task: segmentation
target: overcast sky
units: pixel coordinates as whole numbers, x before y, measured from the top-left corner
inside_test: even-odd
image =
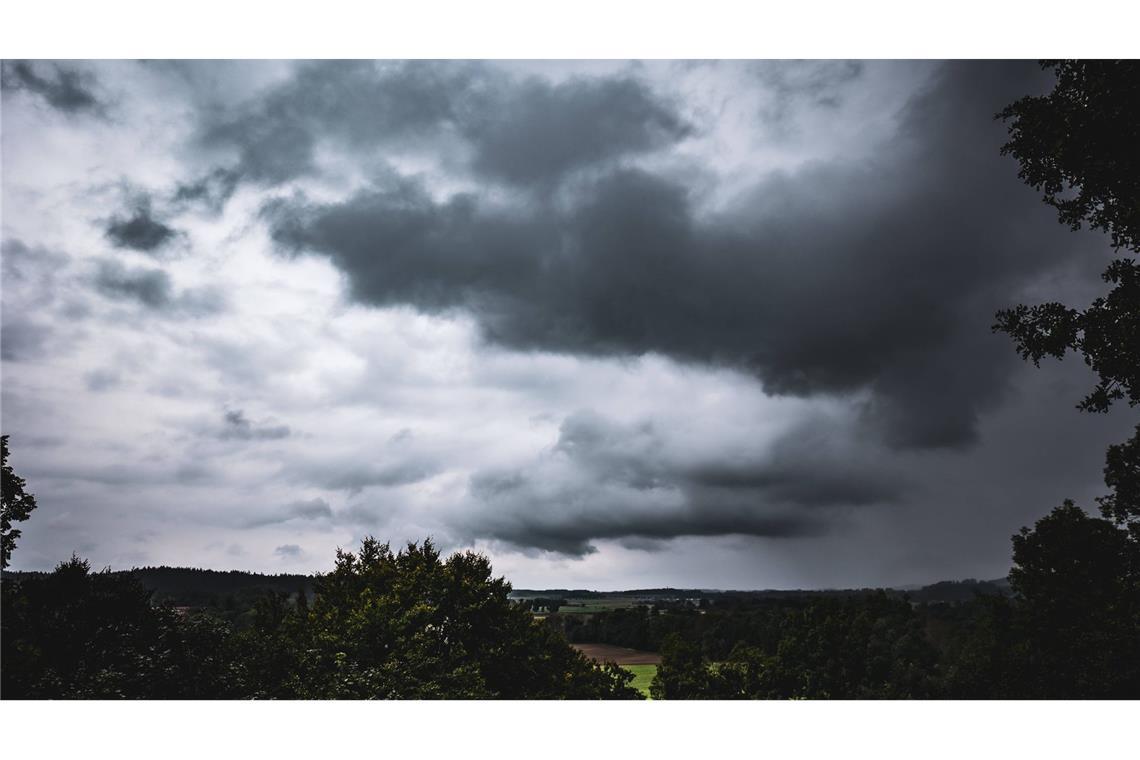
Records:
[[[477,547],[518,587],[800,587],[877,585],[1005,575],[1011,534],[1069,497],[1087,505],[1101,492],[1104,447],[1128,436],[1128,414],[1086,415],[1074,409],[1094,381],[1080,360],[1027,366],[991,327],[995,310],[1023,301],[1090,301],[1111,251],[1100,234],[1068,231],[999,152],[1005,129],[992,115],[1019,95],[1048,91],[1051,80],[1034,63],[841,62],[175,63],[168,62],[4,63],[2,117],[2,416],[15,467],[39,501],[13,556],[14,568],[45,569],[76,551],[97,566],[180,565],[279,572],[329,570],[337,547],[353,548],[365,534],[400,542],[432,536],[442,548]]]

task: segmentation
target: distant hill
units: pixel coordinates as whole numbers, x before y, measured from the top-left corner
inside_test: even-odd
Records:
[[[282,574],[270,575],[241,571],[219,571],[206,569],[159,566],[138,568],[114,572],[132,574],[147,588],[153,592],[156,601],[167,601],[178,606],[214,606],[227,596],[246,598],[263,595],[272,592],[295,594],[303,591],[308,595],[312,595],[314,577],[300,574]],[[17,579],[44,575],[47,573],[12,571],[3,572],[5,578]]]
[[[1007,578],[982,581],[972,579],[967,579],[959,581],[943,581],[905,592],[912,601],[928,603],[942,602],[953,603],[969,601],[980,595],[993,596],[1007,596],[1012,592]]]
[[[709,599],[783,599],[828,596],[850,596],[870,593],[881,590],[907,597],[917,603],[957,603],[971,600],[978,595],[1006,595],[1010,593],[1008,579],[990,580],[970,579],[940,582],[916,588],[856,589],[721,590],[664,588],[599,591],[583,589],[515,589],[510,596],[517,599],[555,598],[568,599],[618,599],[650,602]],[[271,592],[313,595],[314,576],[297,574],[264,574],[234,570],[228,571],[160,566],[118,571],[133,574],[144,586],[152,591],[156,600],[184,606],[218,606],[228,596],[245,600]],[[45,573],[7,570],[2,574],[6,578],[34,577]]]
[[[939,582],[925,586],[886,588],[726,590],[662,588],[613,591],[604,592],[580,589],[517,589],[511,592],[512,598],[521,599],[559,598],[564,599],[634,599],[649,602],[707,599],[711,600],[754,599],[787,599],[829,596],[847,597],[881,591],[906,597],[915,602],[926,603],[957,603],[971,600],[979,595],[1010,595],[1009,580],[1002,578],[983,581],[972,579]]]

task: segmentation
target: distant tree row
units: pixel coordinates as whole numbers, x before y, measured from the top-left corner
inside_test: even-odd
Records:
[[[964,604],[916,604],[881,593],[849,597],[758,602],[704,615],[675,613],[652,617],[644,611],[622,610],[599,614],[591,624],[599,642],[654,647],[659,635],[662,661],[651,689],[656,699],[901,698],[1037,699],[1140,698],[1140,546],[1128,530],[1066,503],[1013,538],[1012,596],[980,594]]]

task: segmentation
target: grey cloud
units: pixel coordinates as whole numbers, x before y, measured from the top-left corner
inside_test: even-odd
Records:
[[[764,123],[778,134],[788,130],[793,125],[797,107],[801,104],[833,108],[841,103],[846,88],[862,76],[865,66],[861,61],[818,60],[814,61],[760,61],[753,64],[752,68],[768,96],[758,114]]]
[[[172,316],[195,317],[207,316],[219,313],[225,308],[225,299],[218,289],[210,287],[183,290],[176,293],[170,276],[164,269],[126,266],[115,260],[105,259],[98,262],[94,280],[96,290],[108,298],[124,301],[133,301],[155,312],[161,312]]]
[[[59,303],[59,276],[68,266],[71,260],[65,254],[40,246],[31,246],[16,238],[5,238],[0,256],[2,267],[3,296],[0,300],[0,357],[5,361],[19,361],[47,356],[59,348],[55,344],[59,334],[52,312]]]
[[[54,276],[69,263],[69,257],[62,253],[40,246],[30,246],[23,241],[15,238],[8,238],[3,241],[2,250],[2,266],[4,278],[10,288],[15,282],[27,287],[35,285],[43,295],[50,297]]]
[[[135,205],[129,216],[117,216],[110,219],[105,229],[106,236],[114,246],[153,254],[177,237],[178,232],[155,218],[149,201],[141,201]]]
[[[828,528],[828,521],[815,515],[768,508],[765,504],[747,499],[711,501],[696,505],[668,490],[656,498],[638,498],[625,489],[590,487],[585,481],[554,485],[523,476],[515,488],[501,493],[495,501],[486,503],[477,514],[464,516],[456,525],[474,537],[500,540],[515,546],[579,556],[595,553],[595,540],[614,539],[636,546],[636,539],[664,540],[687,536],[747,535],[774,538],[802,537],[820,534]]]
[[[297,520],[313,522],[332,520],[333,512],[328,502],[320,498],[315,498],[310,500],[299,500],[285,505],[272,513],[254,518],[245,523],[246,527],[254,528]]]
[[[238,172],[221,168],[217,168],[194,180],[178,184],[171,195],[171,201],[177,205],[199,204],[216,213],[222,209],[225,203],[234,194],[240,179]]]
[[[275,184],[313,172],[318,144],[326,140],[357,151],[362,158],[369,152],[430,139],[452,141],[469,148],[474,172],[484,177],[525,186],[552,182],[575,170],[631,154],[644,153],[674,143],[691,131],[668,103],[631,77],[604,79],[577,78],[555,84],[536,78],[518,81],[502,69],[486,64],[420,61],[378,64],[358,61],[327,61],[302,64],[292,79],[234,112],[220,111],[207,116],[199,140],[207,148],[236,150],[237,165],[223,177],[222,188],[237,175],[257,182]]]
[[[44,99],[50,106],[66,113],[103,113],[104,107],[94,94],[94,80],[92,76],[64,64],[48,62],[18,61],[4,61],[2,72],[3,89],[28,91]]]
[[[116,261],[106,260],[100,262],[95,281],[96,287],[103,294],[114,299],[134,300],[151,309],[168,309],[174,302],[173,288],[169,275],[161,269],[129,268]]]
[[[897,499],[905,485],[894,475],[823,439],[823,429],[804,424],[774,443],[770,451],[731,458],[722,451],[709,451],[675,440],[653,423],[619,424],[588,411],[566,417],[550,456],[520,469],[480,471],[471,476],[468,490],[476,505],[457,521],[470,536],[500,540],[525,549],[538,549],[579,556],[594,552],[593,540],[615,539],[628,548],[660,549],[661,542],[684,536],[746,535],[773,538],[814,536],[827,531],[839,516],[835,509],[889,503]]]
[[[326,255],[346,276],[355,300],[379,306],[410,304],[430,314],[458,310],[473,314],[486,340],[512,348],[602,356],[662,353],[683,361],[736,367],[757,376],[769,393],[799,395],[867,393],[864,422],[897,448],[961,447],[975,440],[978,415],[999,401],[1016,359],[1003,337],[989,334],[993,312],[1014,300],[1020,287],[1083,244],[1059,226],[998,152],[1005,133],[991,116],[1003,104],[1046,83],[1033,64],[947,64],[932,87],[911,99],[889,154],[869,161],[810,166],[794,174],[769,175],[729,212],[701,214],[688,187],[663,176],[622,168],[576,185],[569,203],[533,201],[521,207],[490,206],[467,194],[438,202],[412,181],[387,182],[338,204],[310,204],[295,198],[268,204],[263,212],[282,250]]]
[[[283,559],[299,559],[305,554],[299,545],[293,544],[278,545],[274,550],[274,554]]]
[[[432,477],[439,471],[439,466],[417,458],[408,458],[386,463],[356,462],[327,462],[290,468],[287,474],[293,479],[327,490],[340,490],[357,493],[371,486],[394,487],[416,483]]]
[[[24,318],[11,318],[5,315],[4,323],[0,328],[0,357],[5,361],[18,361],[37,358],[47,354],[47,344],[55,331],[50,325]]]
[[[277,440],[289,437],[291,433],[290,427],[286,425],[256,425],[247,418],[241,409],[224,411],[222,427],[216,436],[224,440],[241,440],[245,441],[258,440]]]
[[[94,392],[99,392],[115,388],[121,383],[121,376],[116,372],[112,370],[94,370],[85,374],[84,378],[84,382],[87,389]]]
[[[408,428],[402,428],[391,436],[389,439],[389,444],[400,444],[412,441],[414,437],[412,430]]]
[[[720,493],[736,494],[753,493],[765,500],[804,508],[861,507],[898,503],[911,488],[907,477],[888,465],[890,460],[869,441],[858,441],[858,433],[833,420],[824,421],[807,418],[777,439],[762,457],[724,457],[685,464],[678,469],[694,501]]]
[[[320,139],[336,139],[353,146],[371,146],[419,135],[422,130],[436,128],[452,115],[452,96],[466,87],[469,66],[418,62],[376,64],[362,61],[328,61],[303,64],[289,82],[246,104],[235,113],[223,112],[208,114],[199,140],[208,148],[237,150],[238,158],[236,172],[252,181],[274,184],[311,172],[314,168],[315,152]]]
[[[138,462],[130,464],[102,464],[85,462],[77,464],[70,463],[53,467],[43,467],[34,463],[27,468],[28,477],[43,480],[79,481],[114,486],[124,486],[137,487],[145,485],[168,486],[178,484],[201,483],[218,474],[211,469],[198,465],[142,464]]]
[[[672,144],[689,134],[690,129],[666,102],[655,96],[639,81],[627,78],[613,79],[575,79],[553,86],[539,80],[531,80],[520,86],[508,86],[502,95],[485,104],[469,123],[461,123],[460,127],[475,146],[475,169],[481,173],[523,185],[550,181],[570,172],[630,153],[643,153]]]

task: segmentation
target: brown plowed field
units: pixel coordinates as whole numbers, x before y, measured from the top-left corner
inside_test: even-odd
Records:
[[[655,665],[660,664],[661,658],[659,654],[605,644],[572,644],[572,646],[580,651],[588,657],[600,662],[607,661],[620,665]]]

